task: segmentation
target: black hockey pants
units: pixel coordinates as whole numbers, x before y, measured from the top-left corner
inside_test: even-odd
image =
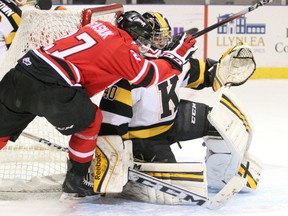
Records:
[[[19,66],[10,70],[3,78],[0,83],[0,137],[10,136],[11,140],[16,139],[19,135],[36,116],[44,117],[60,132],[65,135],[70,135],[74,133],[85,129],[94,121],[95,115],[95,107],[86,93],[85,89],[72,87],[62,86],[55,84],[45,83],[36,79]]]

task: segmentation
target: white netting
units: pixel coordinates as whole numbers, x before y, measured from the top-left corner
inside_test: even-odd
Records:
[[[44,191],[59,190],[66,171],[66,166],[67,154],[61,151],[24,137],[20,136],[16,142],[9,142],[5,148],[0,151],[0,191]],[[70,137],[62,135],[48,123],[45,119],[37,117],[27,128],[25,131],[43,138],[45,138],[52,142],[67,146],[69,138]]]
[[[9,142],[7,146],[0,151],[0,191],[28,191],[32,192],[41,191],[51,191],[60,190],[66,171],[66,166],[67,154],[61,151],[24,137],[20,136],[16,142]],[[4,75],[9,69],[15,65],[17,60],[29,50],[44,45],[48,45],[56,39],[76,31],[81,25],[83,7],[78,7],[72,6],[65,10],[57,11],[53,10],[45,11],[29,7],[24,10],[20,27],[9,50],[6,55],[0,70],[0,77]],[[50,141],[64,146],[68,144],[69,137],[62,135],[55,129],[43,118],[37,117],[24,131]],[[86,22],[91,20],[100,19],[115,22],[115,17],[123,11],[122,4],[115,4],[99,7],[85,12]],[[92,18],[88,17],[92,12]]]
[[[11,68],[15,66],[18,59],[25,54],[28,50],[51,44],[54,40],[74,32],[82,25],[82,11],[86,8],[79,6],[67,6],[68,10],[39,10],[33,7],[24,7],[22,14],[22,21],[9,50],[6,55],[4,60],[1,65],[0,72],[2,76]],[[100,19],[115,22],[115,15],[124,8],[119,4],[105,6],[98,7],[99,11],[94,12],[85,12],[85,20],[92,20]],[[89,19],[89,13],[92,13],[92,17]],[[102,10],[99,8],[105,8]]]

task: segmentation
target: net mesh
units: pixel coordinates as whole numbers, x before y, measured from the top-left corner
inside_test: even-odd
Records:
[[[28,50],[51,44],[54,40],[72,33],[76,31],[83,23],[86,24],[94,20],[99,19],[109,21],[115,24],[116,17],[123,8],[121,4],[116,4],[94,8],[90,8],[83,11],[86,8],[79,6],[72,6],[68,7],[68,10],[51,10],[47,11],[43,10],[39,10],[33,7],[24,7],[22,14],[22,21],[9,50],[6,55],[1,65],[0,73],[2,76],[9,71],[9,70],[16,65],[18,59],[24,55]]]
[[[28,192],[51,191],[60,190],[66,173],[67,165],[67,153],[45,145],[20,135],[16,142],[9,142],[0,152],[0,192]],[[26,8],[23,12],[21,24],[10,48],[6,55],[1,67],[0,75],[4,75],[9,69],[16,65],[17,60],[30,49],[51,44],[54,40],[74,32],[84,23],[85,24],[97,19],[105,20],[114,23],[117,16],[123,12],[123,7],[120,3],[111,5],[88,9],[83,12],[83,7],[72,6],[65,10],[58,11],[52,10],[46,11],[42,10],[38,10],[32,7]],[[24,130],[26,132],[48,140],[51,142],[67,147],[70,136],[63,136],[47,122],[44,118],[36,117],[34,121]]]

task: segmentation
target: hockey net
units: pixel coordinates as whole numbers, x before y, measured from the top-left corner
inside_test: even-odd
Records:
[[[38,142],[20,135],[16,142],[9,142],[0,152],[0,192],[30,192],[53,191],[60,191],[67,169],[67,153]],[[49,45],[56,39],[67,35],[74,32],[80,27],[97,19],[109,21],[115,24],[116,19],[123,11],[123,7],[120,3],[92,8],[86,8],[74,6],[67,7],[67,10],[39,10],[32,7],[26,8],[23,11],[21,24],[14,39],[14,40],[1,65],[0,74],[1,78],[11,68],[16,65],[17,60],[29,50],[42,46]],[[69,136],[63,136],[56,130],[43,118],[38,117],[24,130],[26,132],[64,146],[68,147]]]

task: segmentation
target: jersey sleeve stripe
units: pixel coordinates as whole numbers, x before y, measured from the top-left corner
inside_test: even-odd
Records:
[[[13,32],[9,33],[9,35],[5,38],[5,42],[8,48],[9,48],[16,34],[16,32]]]
[[[140,72],[137,77],[132,80],[129,81],[133,83],[133,84],[138,85],[145,87],[157,84],[159,81],[159,71],[157,65],[153,62],[145,59],[144,65],[143,66]]]
[[[63,71],[54,63],[58,63],[56,62],[51,61],[55,59],[51,59],[51,60],[43,54],[41,53],[37,50],[33,50],[34,53],[44,61],[48,63],[64,80],[71,86],[77,86],[81,87],[81,84],[77,83],[75,84],[74,85],[65,73],[63,73]]]
[[[66,64],[66,62],[56,57],[52,56],[51,55],[51,59],[52,59],[56,62],[57,62],[59,66],[65,70],[65,71],[69,76],[70,80],[74,81],[76,84],[76,79],[73,73],[68,64]]]
[[[18,28],[20,26],[21,20],[21,16],[20,18],[19,14],[15,13],[12,15],[12,17],[14,21]]]
[[[102,99],[100,106],[102,111],[109,111],[107,112],[112,113],[120,115],[126,117],[131,118],[133,114],[132,111],[132,106],[130,106],[119,101],[115,100],[111,101],[104,99],[104,100]]]
[[[159,81],[159,71],[157,65],[153,62],[152,61],[150,62],[153,66],[155,71],[155,79],[153,84],[151,85],[156,85]]]
[[[116,126],[114,125],[118,126],[122,124],[124,124],[131,121],[131,118],[119,115],[105,111],[102,110],[103,119],[102,123],[110,124]]]
[[[147,69],[149,61],[145,59],[144,62],[144,64],[141,70],[138,74],[134,79],[130,80],[131,83],[137,83],[137,80],[138,82],[145,73]]]
[[[143,87],[146,87],[150,85],[151,85],[151,83],[155,75],[155,71],[153,67],[150,67],[146,75],[143,79],[144,80],[142,80],[138,83],[136,84],[141,86]]]
[[[79,83],[80,83],[81,79],[81,77],[80,73],[78,69],[74,64],[70,63],[71,67],[73,67],[74,71],[76,75],[76,82]]]
[[[167,131],[172,127],[174,123],[169,124],[171,125],[157,126],[159,127],[150,128],[139,130],[133,130],[135,129],[134,127],[132,132],[131,128],[129,128],[130,132],[124,135],[123,136],[124,139],[129,139],[138,138],[143,139],[148,138],[162,134]]]
[[[189,75],[188,82],[189,83],[187,86],[188,88],[199,89],[203,88],[204,87],[203,85],[205,81],[205,63],[196,59],[191,59],[190,62],[191,67],[188,72],[187,75]],[[186,80],[186,77],[185,78]]]
[[[69,146],[69,149],[70,153],[78,157],[82,158],[86,158],[91,156],[95,153],[95,149],[92,150],[92,151],[85,153],[80,152],[73,149]]]
[[[117,97],[115,97],[115,101],[118,101],[131,107],[132,107],[132,100],[131,91],[125,89],[120,87],[118,87],[117,90]]]

